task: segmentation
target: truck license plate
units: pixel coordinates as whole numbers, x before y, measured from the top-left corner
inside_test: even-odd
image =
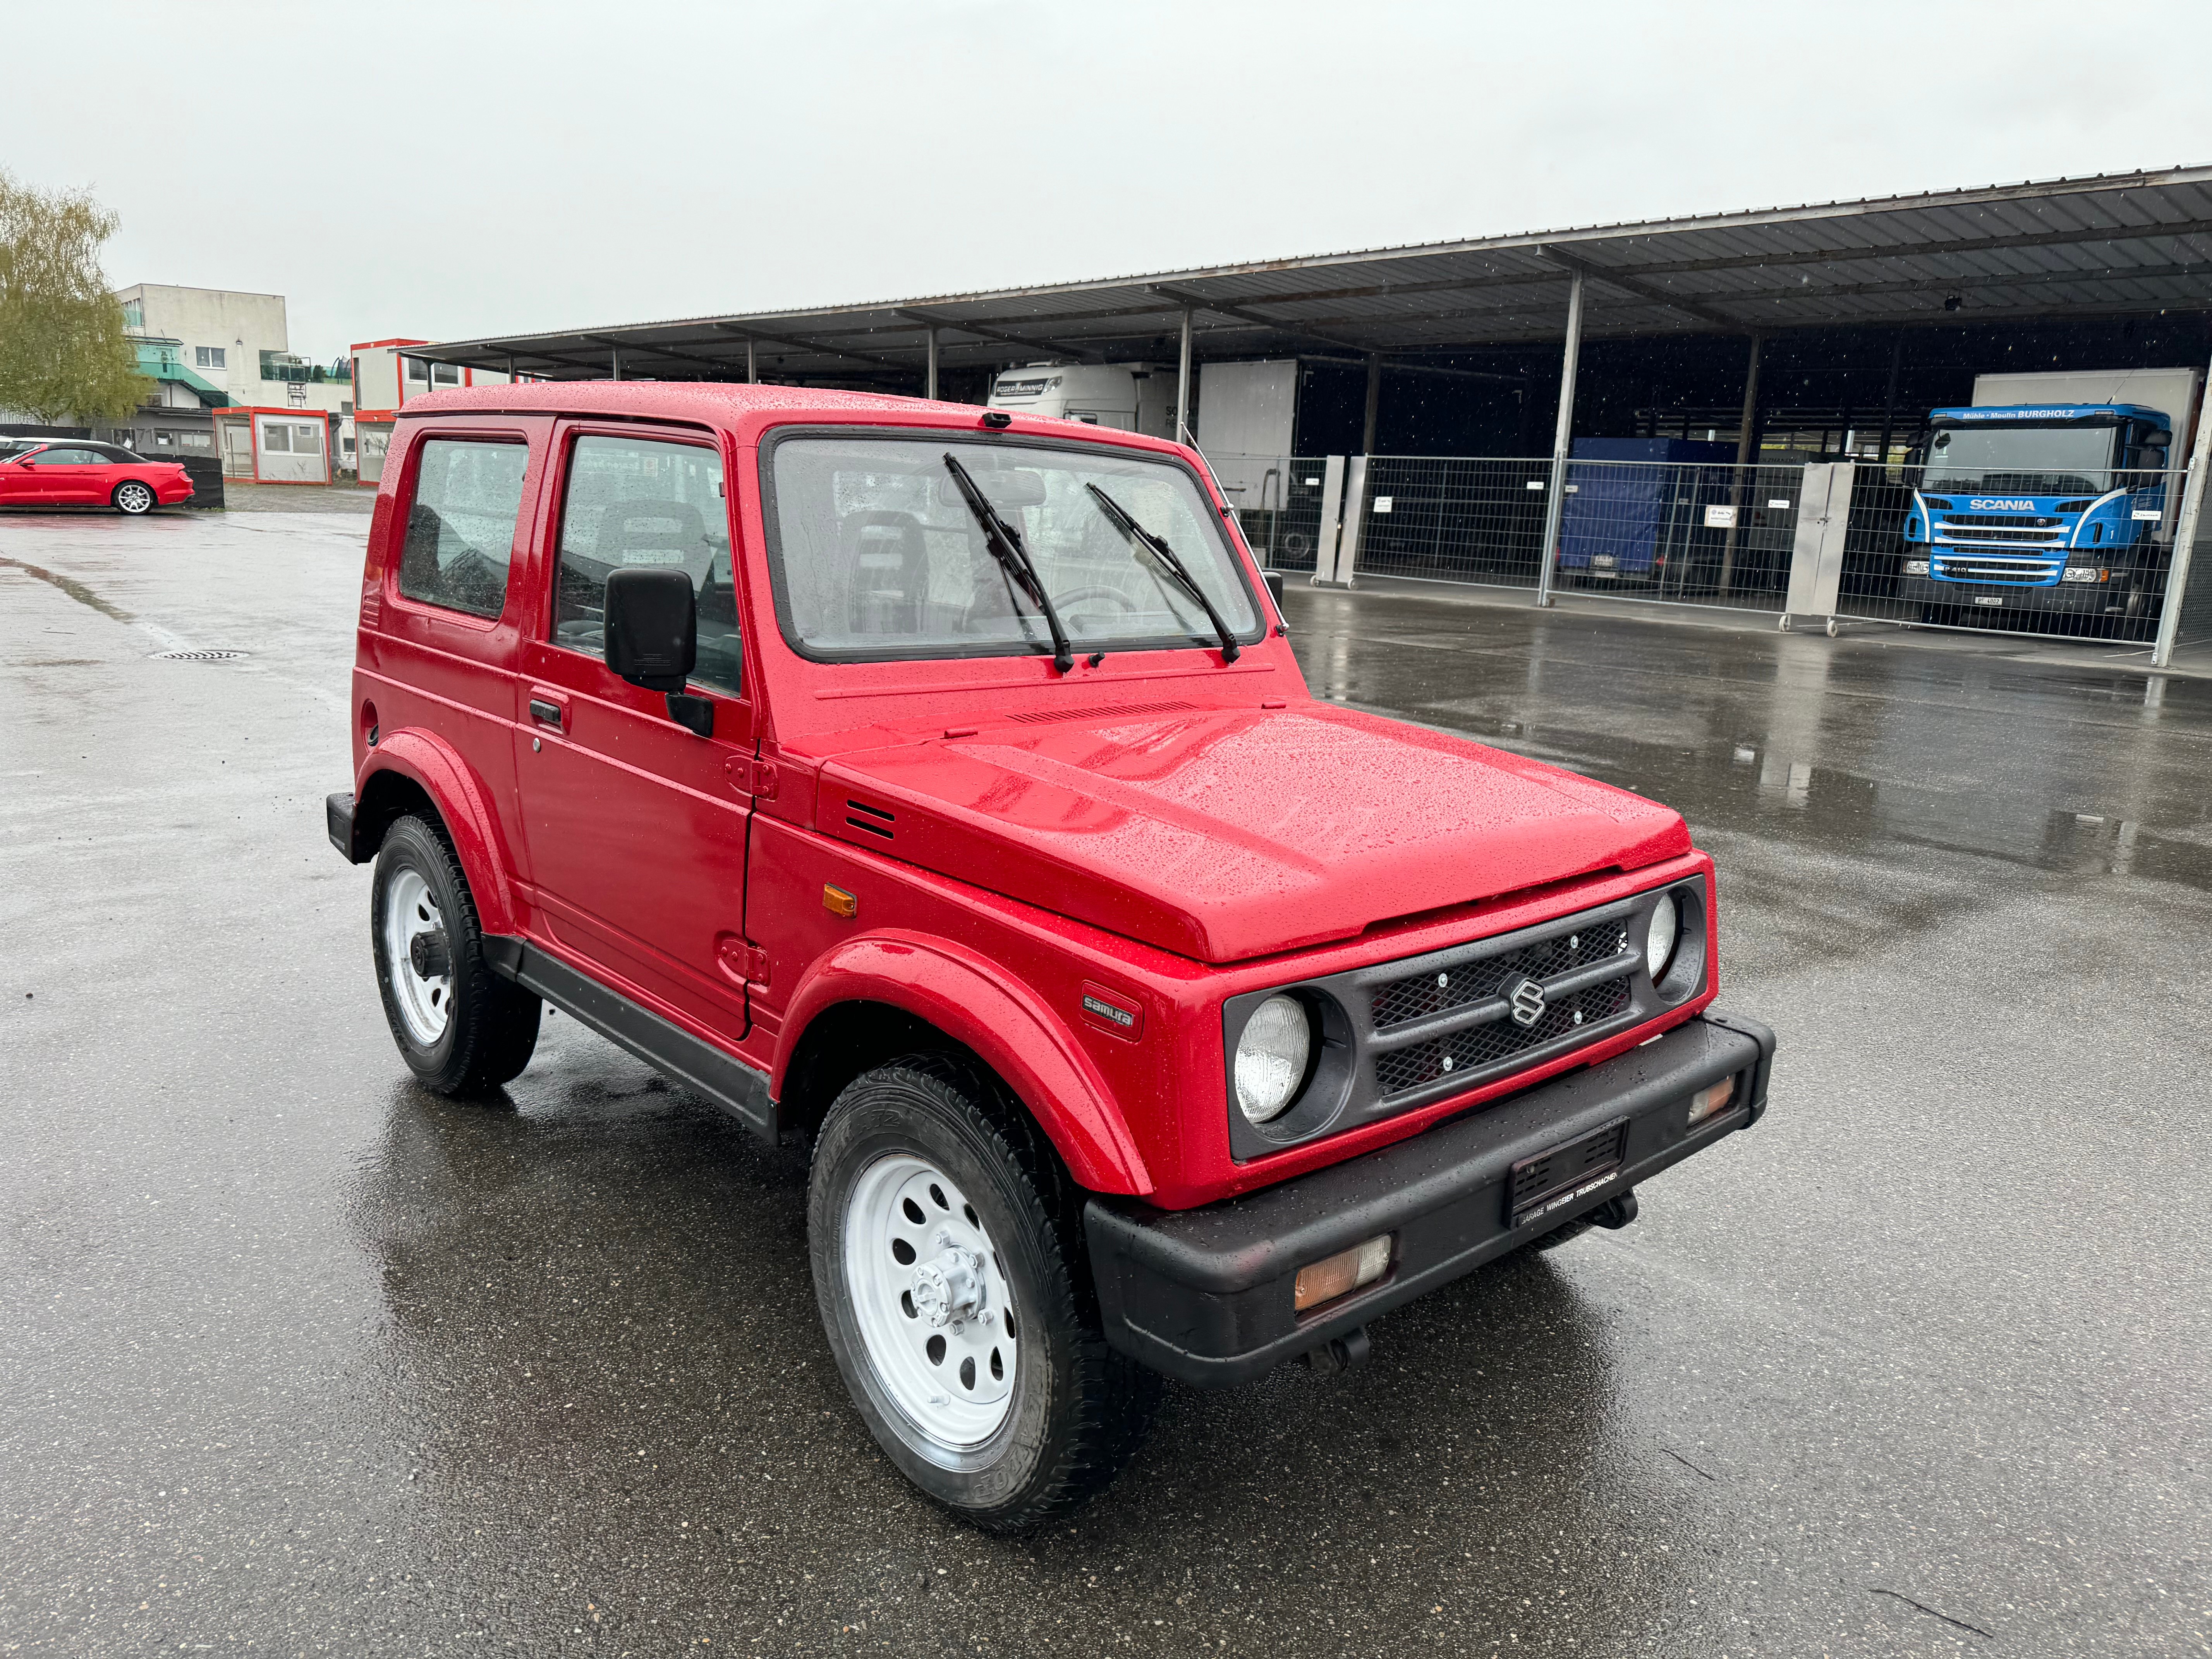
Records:
[[[1977,605],[1990,606],[2002,606],[2004,602],[2001,596],[1975,596],[1974,601]]]
[[[1620,1169],[1625,1155],[1628,1121],[1624,1117],[1567,1143],[1516,1163],[1510,1167],[1508,1193],[1509,1227],[1516,1229],[1546,1214],[1568,1207],[1610,1180]]]

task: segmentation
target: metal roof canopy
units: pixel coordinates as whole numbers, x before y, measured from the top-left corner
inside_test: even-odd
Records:
[[[1194,353],[1200,361],[1351,353],[1389,356],[1554,341],[1564,335],[1571,276],[1585,276],[1582,334],[1591,338],[1759,332],[1796,327],[1875,326],[2212,309],[2212,166],[1492,238],[916,300],[702,318],[442,343],[406,355],[562,379],[606,378],[618,353],[625,378],[744,380],[753,353],[763,379],[878,383],[926,374],[934,328],[940,370],[991,369],[1033,361],[1171,361],[1188,310]]]

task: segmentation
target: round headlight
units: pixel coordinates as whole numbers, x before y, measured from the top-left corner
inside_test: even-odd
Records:
[[[1234,1057],[1234,1079],[1238,1106],[1248,1121],[1256,1125],[1275,1119],[1291,1104],[1304,1078],[1311,1046],[1311,1024],[1304,1006],[1289,995],[1275,994],[1262,1003],[1246,1024]]]
[[[1649,975],[1656,983],[1662,975],[1673,955],[1679,935],[1679,912],[1675,901],[1670,894],[1662,896],[1651,912],[1647,934],[1646,959]]]

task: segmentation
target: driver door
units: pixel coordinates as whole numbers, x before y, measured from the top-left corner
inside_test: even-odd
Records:
[[[750,951],[744,935],[745,850],[755,749],[754,707],[746,696],[734,598],[731,507],[720,446],[698,433],[569,422],[556,437],[559,463],[541,623],[523,653],[525,717],[518,730],[517,768],[535,901],[550,937],[609,985],[672,1009],[729,1042],[745,1036]],[[684,568],[697,592],[699,652],[690,689],[713,704],[713,734],[701,738],[671,719],[665,697],[616,678],[604,664],[604,588],[612,570],[643,565]]]

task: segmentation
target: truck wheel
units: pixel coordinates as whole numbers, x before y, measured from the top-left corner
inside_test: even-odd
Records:
[[[538,1037],[542,1006],[537,997],[493,973],[483,953],[483,937],[465,874],[443,831],[415,816],[396,819],[386,833],[375,866],[372,891],[372,935],[378,979],[387,1021],[405,1061],[423,1085],[445,1095],[483,1093],[512,1079],[527,1065]]]
[[[830,1346],[853,1401],[885,1454],[927,1496],[985,1530],[1016,1532],[1079,1504],[1107,1483],[1139,1446],[1162,1393],[1159,1377],[1107,1346],[1101,1334],[1081,1226],[1081,1197],[1031,1119],[984,1073],[947,1057],[921,1054],[867,1072],[846,1088],[831,1109],[813,1152],[809,1202],[810,1253],[817,1298]]]
[[[121,514],[130,516],[141,515],[149,511],[157,502],[152,489],[142,482],[127,480],[116,486],[111,495],[112,505]]]

